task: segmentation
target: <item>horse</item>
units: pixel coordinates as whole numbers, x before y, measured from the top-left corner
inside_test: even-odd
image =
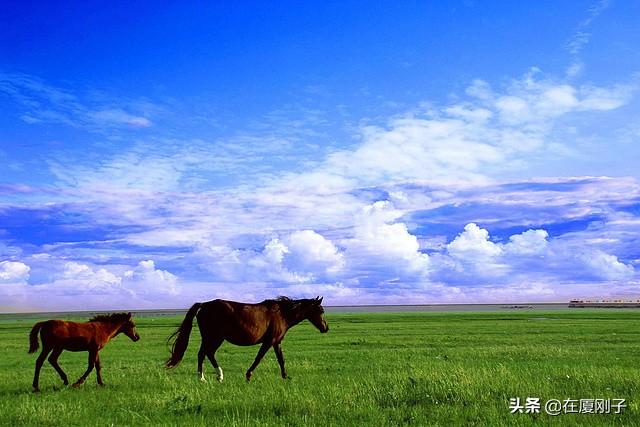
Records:
[[[164,363],[167,368],[173,368],[179,364],[183,357],[187,347],[194,317],[196,317],[202,340],[198,355],[198,374],[201,382],[206,382],[203,369],[205,355],[217,371],[217,380],[223,382],[223,372],[215,358],[215,353],[225,340],[239,346],[261,345],[253,363],[245,373],[246,380],[250,381],[254,371],[267,351],[273,347],[278,361],[283,379],[288,378],[281,343],[288,329],[307,319],[322,333],[328,332],[329,328],[323,316],[322,298],[292,300],[287,297],[280,297],[253,304],[218,299],[202,303],[195,303],[188,311],[181,325],[169,338],[168,342],[173,341],[170,358]]]
[[[76,351],[89,351],[88,367],[85,373],[74,383],[72,387],[78,387],[82,385],[95,366],[97,375],[97,381],[100,386],[104,385],[101,374],[101,366],[99,351],[113,338],[122,332],[134,342],[140,339],[130,313],[117,313],[106,315],[99,315],[92,318],[87,322],[82,323],[60,320],[49,320],[36,323],[30,333],[30,354],[36,352],[39,346],[38,339],[38,333],[42,341],[42,351],[36,361],[33,385],[34,392],[39,392],[39,376],[41,368],[47,356],[51,353],[48,359],[63,381],[64,385],[69,385],[67,376],[58,363],[58,359],[63,350]]]

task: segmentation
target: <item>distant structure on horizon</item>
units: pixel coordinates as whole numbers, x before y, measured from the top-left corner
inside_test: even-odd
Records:
[[[584,300],[575,299],[569,302],[569,308],[640,308],[640,299],[631,300],[627,299],[606,299]]]

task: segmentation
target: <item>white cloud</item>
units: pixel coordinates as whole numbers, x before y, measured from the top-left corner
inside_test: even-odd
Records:
[[[429,267],[429,256],[419,251],[419,243],[416,237],[409,232],[406,224],[396,221],[404,214],[387,201],[378,201],[371,205],[364,207],[356,220],[353,238],[344,241],[348,263],[359,272],[365,274],[374,274],[382,280],[387,275],[387,279],[414,277],[419,277],[427,274]]]
[[[65,263],[61,272],[49,284],[39,285],[66,292],[91,293],[97,293],[111,294],[125,298],[138,298],[155,297],[166,294],[175,294],[177,290],[177,277],[168,271],[156,269],[154,260],[144,260],[139,262],[135,268],[123,270],[122,266],[114,265],[108,268],[98,268],[80,262],[70,261]],[[52,259],[46,262],[53,263]]]
[[[141,260],[134,269],[126,269],[121,265],[109,265],[100,267],[77,261],[64,261],[52,256],[44,257],[39,256],[30,258],[34,264],[41,263],[33,269],[41,270],[42,266],[51,271],[50,276],[42,283],[28,283],[29,275],[29,267],[22,263],[0,264],[0,271],[5,272],[10,279],[8,284],[0,285],[0,294],[7,305],[0,305],[0,309],[40,311],[47,310],[72,309],[76,310],[157,308],[158,301],[171,297],[178,297],[181,288],[177,276],[165,270],[157,269],[153,260]],[[166,306],[174,306],[184,301],[179,297],[174,303],[166,302]]]
[[[62,274],[62,280],[68,280],[81,283],[81,286],[91,288],[107,288],[120,285],[122,280],[121,278],[115,275],[104,268],[100,268],[96,270],[85,264],[71,261],[65,264]]]
[[[597,111],[606,111],[616,109],[629,102],[636,86],[626,85],[620,85],[609,87],[582,86],[578,87],[565,83],[535,78],[540,70],[534,69],[521,80],[514,81],[506,94],[490,94],[488,100],[488,105],[494,105],[498,112],[502,121],[510,126],[535,125],[539,128],[523,128],[526,132],[544,135],[549,132],[550,125],[549,121],[572,112]]]
[[[495,91],[485,82],[476,79],[466,91],[471,98],[437,108],[413,112],[391,118],[385,125],[369,125],[361,127],[358,137],[362,142],[354,149],[334,151],[317,167],[310,171],[285,177],[289,181],[306,188],[321,187],[323,193],[341,191],[350,187],[369,186],[416,180],[442,184],[480,185],[503,173],[520,168],[530,155],[547,149],[571,155],[571,150],[557,148],[565,145],[570,146],[572,141],[555,141],[555,124],[560,119],[580,112],[606,111],[618,108],[629,102],[636,85],[618,85],[609,87],[579,86],[545,77],[539,70],[534,68],[522,78],[514,80],[502,91]]]
[[[30,267],[22,262],[12,261],[2,261],[0,264],[0,283],[17,283],[24,282],[28,280],[29,276]]]
[[[547,239],[548,237],[548,231],[539,229],[535,230],[531,229],[519,234],[510,236],[509,238],[510,242],[503,247],[505,251],[516,254],[528,255],[544,253],[546,251],[548,243]]]
[[[354,151],[342,151],[331,154],[323,167],[325,174],[362,185],[376,185],[386,181],[419,180],[428,180],[448,182],[481,182],[485,179],[479,172],[481,165],[496,163],[504,159],[504,153],[498,148],[488,143],[482,135],[476,132],[485,125],[477,124],[476,119],[448,118],[408,117],[391,120],[387,127],[369,126],[362,129],[363,144]]]
[[[341,273],[345,263],[343,255],[332,242],[313,230],[302,230],[285,234],[281,237],[271,237],[260,250],[242,249],[233,249],[226,246],[206,245],[199,245],[197,251],[197,262],[203,265],[218,280],[229,282],[258,282],[296,284],[315,282],[324,282],[331,281]]]
[[[309,271],[316,275],[321,272],[321,277],[334,275],[340,272],[344,267],[345,262],[343,256],[332,242],[328,240],[321,235],[312,230],[302,230],[293,233],[286,237],[285,242],[288,248],[286,260],[286,264],[288,268],[294,271]]]
[[[552,80],[536,70],[498,90],[477,79],[465,91],[471,97],[357,128],[358,145],[334,151],[323,160],[307,165],[304,171],[267,174],[259,166],[267,155],[289,145],[277,139],[265,141],[269,148],[249,150],[261,139],[247,137],[246,144],[162,139],[162,144],[140,144],[94,164],[77,166],[68,161],[50,162],[61,190],[53,206],[82,216],[83,225],[93,224],[112,239],[76,245],[53,244],[43,250],[64,253],[58,273],[49,281],[42,279],[42,266],[22,276],[3,267],[0,275],[38,278],[33,288],[69,299],[71,294],[101,295],[114,301],[149,303],[192,292],[183,286],[191,280],[157,268],[151,259],[125,267],[127,249],[154,246],[160,254],[157,262],[174,272],[173,264],[191,272],[200,285],[210,280],[220,285],[216,293],[252,297],[280,289],[310,293],[316,288],[359,301],[390,301],[485,297],[499,296],[501,290],[528,295],[560,295],[555,285],[543,286],[546,278],[560,286],[579,281],[587,284],[635,279],[629,236],[630,225],[613,226],[613,214],[619,205],[640,195],[636,180],[591,178],[544,180],[478,187],[528,163],[528,157],[543,156],[551,146],[573,145],[579,133],[566,142],[555,129],[581,113],[613,110],[629,102],[633,86],[593,87]],[[77,105],[83,114],[40,113],[35,119],[79,119],[130,126],[148,126],[143,112],[116,107]],[[561,226],[563,222],[580,222],[593,215],[605,217],[607,230],[591,229],[550,237],[544,224]],[[43,87],[31,89],[72,108],[77,96]],[[221,175],[233,184],[229,190],[210,189]],[[503,229],[528,230],[506,237]],[[43,212],[52,206],[40,202]],[[527,282],[536,283],[527,294]],[[419,215],[440,215],[432,220]]]
[[[92,131],[116,130],[126,128],[144,128],[152,126],[152,121],[142,113],[148,111],[157,111],[161,109],[146,101],[142,102],[135,102],[130,100],[114,99],[108,100],[103,96],[95,99],[90,95],[77,93],[47,84],[36,77],[24,74],[0,73],[0,91],[12,97],[25,110],[20,119],[29,124],[50,123],[59,123]],[[121,105],[116,107],[112,105]]]
[[[27,264],[17,261],[7,261],[0,262],[0,311],[10,312],[23,311],[30,304],[28,296],[28,287],[27,283],[29,279],[31,268]]]
[[[580,62],[574,62],[567,68],[566,73],[567,77],[571,78],[579,76],[584,70],[584,64]]]
[[[288,270],[284,263],[285,258],[290,252],[288,247],[277,238],[273,238],[268,242],[260,253],[245,252],[245,258],[248,257],[246,266],[250,267],[249,278],[253,280],[260,280],[281,281],[288,283],[301,283],[313,280],[313,273],[304,271],[299,272]],[[242,263],[237,267],[241,269],[247,268]]]
[[[119,197],[124,196],[126,191],[169,191],[177,189],[183,174],[183,166],[186,160],[174,157],[140,152],[136,149],[116,156],[109,160],[105,160],[97,167],[93,165],[89,166],[69,165],[54,161],[50,161],[50,169],[61,184],[72,185],[78,189],[107,199],[112,195]]]
[[[156,297],[165,294],[174,295],[178,293],[179,288],[177,284],[178,278],[173,274],[165,270],[156,269],[154,260],[144,260],[139,262],[135,269],[126,271],[123,276],[122,282],[124,287],[135,292],[137,296],[143,297],[148,296]]]
[[[479,227],[474,223],[469,223],[464,227],[464,231],[457,236],[447,247],[448,253],[454,257],[460,259],[469,260],[478,259],[483,259],[495,257],[502,253],[502,248],[489,240],[489,234],[487,230]]]
[[[402,214],[387,201],[381,201],[365,207],[354,220],[353,235],[340,241],[344,249],[340,249],[330,240],[313,230],[300,230],[271,238],[260,251],[235,249],[218,246],[199,246],[200,264],[205,265],[214,277],[232,282],[266,282],[298,285],[307,284],[337,284],[346,281],[352,283],[361,275],[381,281],[407,280],[416,281],[427,276],[429,264],[429,256],[421,253],[417,238],[410,233],[405,224],[397,221]]]
[[[150,127],[153,123],[145,117],[130,114],[120,109],[105,109],[103,110],[93,111],[88,113],[88,116],[97,123],[103,125],[122,124],[129,125],[133,127]]]
[[[632,265],[621,262],[617,257],[598,248],[603,243],[601,239],[592,241],[582,238],[567,238],[570,233],[560,238],[548,240],[549,236],[548,231],[541,229],[531,229],[519,234],[509,236],[509,240],[506,244],[490,242],[488,230],[471,223],[466,225],[463,232],[447,245],[447,254],[439,254],[432,257],[434,273],[429,279],[454,284],[493,286],[498,285],[507,288],[519,289],[518,283],[543,283],[543,279],[548,281],[551,287],[560,286],[564,283],[573,285],[577,282],[592,283],[611,281],[632,280],[635,276],[635,270]]]
[[[502,256],[503,252],[502,245],[491,242],[488,230],[479,227],[474,223],[469,223],[464,228],[446,247],[446,252],[433,257],[435,274],[432,279],[455,283],[464,283],[476,285],[497,279],[505,276],[509,269]]]
[[[593,270],[594,273],[604,279],[613,280],[620,280],[629,279],[634,276],[634,268],[619,261],[617,257],[613,255],[605,253],[599,250],[594,250],[580,256],[587,267]]]
[[[598,0],[587,11],[587,17],[580,22],[577,29],[570,39],[566,44],[566,48],[573,56],[577,56],[585,46],[589,43],[591,35],[588,31],[594,21],[609,7],[610,1],[608,0]]]

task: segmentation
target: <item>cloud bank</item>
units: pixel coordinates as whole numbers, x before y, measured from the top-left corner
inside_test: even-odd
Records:
[[[361,123],[354,131],[356,144],[331,151],[321,160],[277,172],[241,166],[235,169],[233,157],[202,140],[165,139],[150,152],[151,144],[142,142],[98,162],[78,162],[58,157],[47,162],[53,182],[48,186],[3,185],[0,189],[0,292],[3,310],[29,310],[185,307],[191,303],[221,297],[252,301],[280,294],[311,296],[324,293],[327,304],[564,301],[570,298],[638,294],[640,255],[636,237],[640,227],[640,186],[635,178],[575,177],[530,178],[527,171],[530,159],[573,158],[580,150],[581,118],[610,114],[632,102],[635,84],[619,84],[606,87],[572,84],[543,75],[536,69],[496,89],[480,79],[470,83],[464,94],[444,105],[425,104],[375,123]],[[101,129],[111,126],[153,127],[152,121],[136,111],[81,103],[74,96],[26,77],[4,79],[1,88],[26,106],[34,120],[45,120],[39,97],[44,97],[57,108],[58,119]],[[210,184],[223,173],[242,173],[240,184]],[[284,149],[279,145],[250,151],[256,158]]]

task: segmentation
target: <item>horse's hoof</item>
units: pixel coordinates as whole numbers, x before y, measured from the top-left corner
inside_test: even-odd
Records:
[[[250,382],[252,375],[251,373],[248,373],[244,376],[246,377],[246,381],[249,382]]]
[[[75,383],[71,386],[74,388],[78,388],[83,384],[81,383]]]
[[[40,391],[40,389],[38,388],[34,388],[33,391],[33,393],[39,393]]]
[[[101,387],[105,387],[105,384],[103,383],[99,383],[97,384]]]

